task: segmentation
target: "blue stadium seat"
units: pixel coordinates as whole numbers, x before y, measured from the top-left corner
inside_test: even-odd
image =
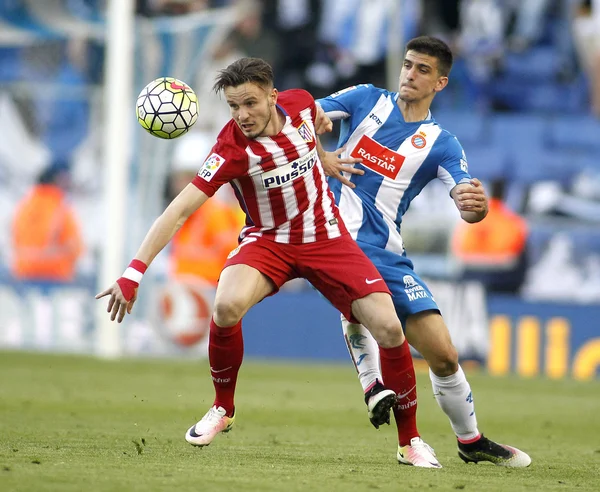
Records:
[[[489,118],[487,114],[472,111],[439,109],[432,112],[434,119],[445,129],[456,136],[461,144],[465,147],[471,144],[481,145],[490,143],[488,136]]]
[[[600,121],[589,115],[570,115],[568,116],[559,116],[554,118],[549,121],[549,143],[554,146],[561,148],[568,148],[578,150],[593,150],[600,151]]]
[[[526,52],[517,54],[508,53],[504,60],[504,71],[511,78],[524,82],[537,81],[541,79],[546,79],[553,78],[557,72],[558,68],[559,58],[554,48],[550,46],[536,47]]]
[[[573,159],[577,169],[580,170],[594,170],[598,173],[600,173],[600,152],[589,151],[589,152],[573,153]]]
[[[539,148],[540,149],[519,153],[511,153],[510,157],[511,173],[512,179],[522,184],[529,185],[541,181],[557,181],[564,185],[568,185],[573,176],[578,171],[578,165],[577,156],[567,151],[555,151]]]
[[[531,87],[526,97],[527,109],[533,111],[539,111],[552,114],[560,113],[564,114],[579,113],[587,111],[589,107],[588,93],[585,82],[580,78],[572,82],[564,84],[549,80]]]
[[[530,149],[526,152],[511,153],[508,160],[509,169],[507,173],[508,181],[506,201],[509,207],[517,212],[522,212],[531,186],[537,182],[546,181],[555,181],[564,186],[569,186],[577,168],[574,156],[570,152],[552,151],[539,148],[537,149]]]
[[[584,76],[580,76],[571,82],[565,83],[558,82],[554,77],[525,81],[515,74],[504,74],[491,81],[490,88],[490,95],[496,105],[514,111],[532,111],[548,113],[575,113],[588,111],[589,106],[587,83]]]
[[[473,146],[465,146],[465,151],[471,176],[475,177],[485,182],[505,177],[507,170],[507,155],[503,148],[487,145]]]
[[[496,77],[491,80],[489,86],[489,96],[493,102],[498,107],[503,107],[512,111],[521,111],[526,109],[527,103],[528,89],[526,85],[512,78],[508,75],[504,74]]]
[[[5,82],[17,82],[22,76],[22,49],[18,47],[0,47],[0,81]]]
[[[513,153],[519,153],[526,152],[530,149],[537,149],[541,148],[546,144],[547,134],[547,121],[542,115],[522,114],[495,114],[491,120],[491,132],[494,145],[508,148]]]

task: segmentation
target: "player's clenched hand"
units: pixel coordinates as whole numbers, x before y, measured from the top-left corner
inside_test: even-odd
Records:
[[[137,286],[131,286],[133,290],[129,290],[126,286],[125,290],[128,295],[126,296],[120,286],[116,281],[112,286],[102,292],[98,293],[94,298],[99,299],[106,296],[110,296],[107,309],[113,322],[116,318],[118,323],[121,323],[127,313],[131,314],[132,308],[137,298]],[[121,278],[118,280],[129,280]]]
[[[472,178],[469,184],[462,184],[457,190],[457,203],[459,210],[480,213],[487,211],[488,203],[486,194],[482,184],[478,179]]]
[[[327,132],[331,132],[333,129],[333,123],[331,119],[327,116],[322,108],[317,103],[316,107],[317,111],[315,121],[315,130],[318,136]]]
[[[356,168],[353,165],[362,161],[360,158],[351,158],[353,157],[343,158],[339,156],[345,149],[341,148],[333,152],[325,152],[321,159],[326,176],[337,178],[342,184],[349,186],[351,188],[355,188],[355,185],[348,179],[342,175],[342,172],[346,172],[352,174],[361,175],[365,174],[363,170]]]

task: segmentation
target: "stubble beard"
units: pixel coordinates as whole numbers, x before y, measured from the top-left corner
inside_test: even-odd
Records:
[[[270,110],[269,113],[268,118],[263,127],[260,131],[258,131],[246,136],[249,139],[255,139],[260,137],[265,131],[271,120],[272,116]]]

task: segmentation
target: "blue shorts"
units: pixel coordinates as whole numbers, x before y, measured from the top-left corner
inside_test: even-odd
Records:
[[[429,310],[440,311],[428,287],[414,271],[412,262],[405,256],[396,254],[357,240],[358,245],[373,263],[385,281],[391,293],[396,312],[403,326],[406,327],[406,319],[410,315]]]

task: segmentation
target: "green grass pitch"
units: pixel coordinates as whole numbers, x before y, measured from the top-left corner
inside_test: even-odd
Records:
[[[475,491],[600,491],[600,385],[596,382],[496,379],[477,372],[468,374],[475,397],[480,429],[493,439],[520,447],[531,455],[534,463],[527,469],[507,469],[487,464],[464,464],[456,455],[456,445],[450,426],[432,396],[428,374],[418,371],[420,431],[425,440],[435,448],[444,469],[420,469],[396,464],[396,443],[395,428],[386,426],[377,431],[369,424],[359,385],[351,364],[334,365],[245,361],[238,382],[236,425],[229,434],[220,436],[207,448],[201,449],[188,445],[183,438],[186,429],[200,419],[213,401],[207,361],[134,360],[104,361],[93,358],[0,352],[0,491],[13,491],[357,491],[456,490]]]

